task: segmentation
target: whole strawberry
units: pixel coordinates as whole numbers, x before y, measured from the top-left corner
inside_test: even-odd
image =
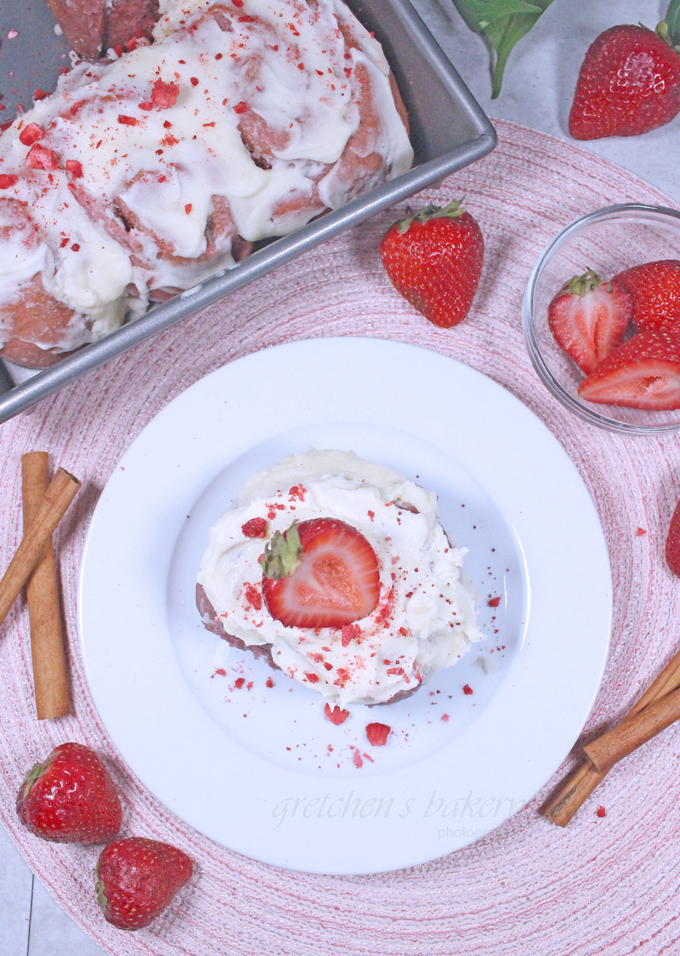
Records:
[[[176,894],[193,875],[192,861],[186,854],[172,845],[140,837],[133,837],[114,841],[102,850],[96,869],[96,888],[97,900],[107,921],[121,929],[134,930],[147,926],[171,903]]]
[[[122,809],[118,794],[110,774],[97,754],[89,748],[79,743],[68,742],[57,746],[42,764],[36,764],[26,776],[18,794],[16,805],[18,814],[23,824],[34,834],[50,841],[67,843],[74,842],[89,844],[107,841],[119,832],[122,820]]]
[[[569,118],[569,132],[575,139],[588,140],[612,136],[630,136],[642,134],[668,124],[680,111],[680,56],[673,45],[678,39],[670,36],[667,22],[661,22],[655,32],[642,26],[622,25],[612,27],[598,36],[588,50],[580,70]],[[678,3],[674,0],[668,12],[671,20],[672,7]]]
[[[430,321],[439,327],[448,328],[460,323],[468,314],[480,279],[484,256],[484,240],[478,224],[470,214],[462,209],[462,201],[453,201],[443,208],[432,205],[392,225],[382,240],[380,252],[385,270],[398,292]]]

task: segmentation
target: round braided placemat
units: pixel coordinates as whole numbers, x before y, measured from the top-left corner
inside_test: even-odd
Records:
[[[581,149],[530,130],[499,122],[500,145],[494,153],[421,197],[442,203],[464,195],[486,238],[486,261],[480,289],[468,320],[452,331],[434,328],[398,296],[383,273],[378,254],[379,238],[395,214],[387,213],[313,251],[93,373],[0,428],[0,566],[5,568],[21,536],[20,455],[41,448],[86,483],[57,537],[75,708],[73,716],[52,722],[35,720],[26,607],[18,602],[0,631],[0,817],[31,867],[62,906],[104,949],[117,956],[365,956],[445,956],[495,954],[661,954],[680,949],[680,812],[675,791],[680,734],[672,728],[617,767],[569,826],[562,831],[537,814],[541,802],[571,764],[571,757],[544,790],[503,826],[464,850],[410,870],[365,877],[326,877],[273,869],[218,846],[180,821],[141,786],[114,748],[92,704],[80,658],[76,622],[76,595],[82,543],[97,497],[125,449],[152,417],[183,389],[224,363],[265,347],[302,338],[337,335],[375,336],[419,345],[460,360],[498,381],[525,402],[558,438],[578,468],[597,506],[610,551],[615,595],[614,631],[605,679],[585,732],[619,718],[676,649],[680,627],[680,584],[664,566],[664,538],[680,488],[680,437],[630,439],[597,430],[568,415],[540,384],[525,353],[520,324],[521,297],[532,266],[545,245],[566,223],[600,206],[628,201],[670,204],[667,198],[641,180]],[[129,935],[106,925],[95,903],[92,872],[98,849],[47,844],[22,830],[13,806],[25,770],[65,739],[85,742],[110,758],[125,798],[125,832],[165,840],[183,848],[196,862],[196,875],[171,910],[148,928]]]

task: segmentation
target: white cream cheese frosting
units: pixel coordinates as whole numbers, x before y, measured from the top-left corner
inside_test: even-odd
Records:
[[[418,686],[430,673],[456,663],[482,635],[475,620],[474,593],[463,571],[464,549],[452,546],[436,516],[436,497],[395,471],[342,451],[314,451],[288,456],[265,471],[253,475],[242,488],[236,508],[226,511],[212,528],[198,578],[225,631],[250,646],[270,644],[273,662],[292,678],[322,694],[333,705],[383,703]],[[350,524],[365,536],[377,555],[380,578],[380,596],[373,613],[344,629],[286,627],[270,615],[262,598],[260,557],[275,531],[285,532],[293,522],[320,517],[336,518]],[[241,528],[253,518],[266,519],[266,538],[248,538]]]
[[[153,45],[140,45],[112,61],[80,62],[60,81],[57,93],[38,101],[0,136],[0,200],[16,200],[30,212],[41,242],[27,257],[8,246],[0,279],[0,299],[16,296],[34,266],[47,292],[83,318],[83,342],[93,340],[121,324],[128,310],[143,312],[153,290],[183,290],[234,264],[232,241],[236,234],[251,242],[292,232],[327,208],[334,209],[409,168],[414,154],[390,88],[390,71],[380,46],[340,0],[188,0],[163,3]],[[350,143],[354,156],[381,155],[380,166],[353,179],[344,153]],[[358,138],[367,81],[377,122],[365,122],[366,136]],[[263,132],[269,152],[264,159],[249,149],[243,138]],[[35,149],[49,151],[46,168],[33,166],[28,155]],[[21,142],[32,123],[44,133],[37,142]],[[217,218],[222,232],[216,248],[209,247],[209,235]],[[166,86],[167,100],[153,93],[158,80]],[[73,349],[71,338],[55,347]],[[246,111],[250,134],[242,129]]]

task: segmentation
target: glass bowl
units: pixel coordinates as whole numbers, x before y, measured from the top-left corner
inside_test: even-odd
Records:
[[[573,276],[592,269],[608,279],[625,269],[647,262],[664,259],[680,259],[680,212],[662,206],[622,204],[608,207],[584,216],[563,230],[547,247],[533,269],[523,300],[522,317],[525,344],[536,372],[550,392],[569,410],[586,422],[618,433],[634,435],[653,435],[680,428],[680,410],[653,411],[589,403],[578,396],[578,389],[585,376],[555,341],[548,324],[548,306],[563,284]]]

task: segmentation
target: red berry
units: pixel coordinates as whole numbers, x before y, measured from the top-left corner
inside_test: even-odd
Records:
[[[43,764],[36,764],[25,778],[18,795],[16,805],[18,814],[23,824],[35,835],[54,842],[76,842],[88,844],[109,840],[119,832],[122,820],[122,808],[116,788],[107,769],[97,754],[82,744],[69,742],[56,747]]]
[[[374,746],[384,746],[391,731],[390,726],[377,722],[375,723],[371,723],[366,726],[366,735],[370,744]]]
[[[548,308],[548,323],[557,343],[587,375],[592,372],[606,356],[622,344],[633,312],[632,295],[612,282],[605,282],[601,275],[590,270],[584,274],[571,278],[553,299]]]
[[[631,293],[633,300],[632,322],[638,331],[653,330],[671,327],[680,321],[680,260],[661,260],[642,264],[622,272],[615,276],[612,282]]]
[[[448,328],[460,323],[468,314],[480,279],[484,255],[484,240],[479,226],[474,218],[462,209],[460,201],[455,201],[443,208],[430,205],[414,216],[393,224],[382,240],[380,252],[384,268],[398,292],[430,321],[437,326]]]
[[[148,925],[171,903],[176,894],[193,875],[192,861],[184,852],[168,844],[140,837],[132,837],[111,842],[101,853],[96,870],[96,887],[97,899],[107,921],[121,929],[135,930]]]
[[[680,331],[663,330],[638,333],[607,357],[580,385],[579,396],[589,402],[652,410],[670,410],[680,408]]]
[[[260,560],[263,568],[262,594],[270,614],[286,626],[339,628],[365,617],[373,611],[379,599],[380,582],[376,554],[367,539],[356,529],[344,522],[334,518],[319,518],[293,524],[284,534],[276,532]]]
[[[575,139],[586,140],[612,136],[629,136],[642,134],[667,124],[680,112],[680,55],[657,34],[643,26],[619,25],[611,28],[599,35],[588,50],[580,70],[569,118],[569,131]]]

